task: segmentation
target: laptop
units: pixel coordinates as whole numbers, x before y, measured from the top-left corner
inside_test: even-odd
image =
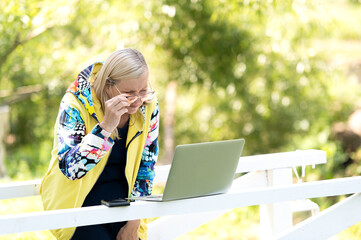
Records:
[[[174,154],[172,163],[163,194],[128,198],[130,200],[159,201],[168,201],[198,197],[224,193],[230,188],[235,174],[245,141],[244,139],[231,140],[212,142],[194,144],[180,145],[176,147]]]

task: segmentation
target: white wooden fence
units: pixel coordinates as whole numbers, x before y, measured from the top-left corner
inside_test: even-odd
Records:
[[[260,239],[326,239],[351,226],[361,221],[361,177],[354,177],[299,183],[293,183],[292,171],[296,167],[301,167],[304,171],[307,166],[313,166],[326,163],[326,152],[318,150],[304,150],[291,152],[252,156],[240,158],[237,173],[247,173],[234,180],[231,190],[226,194],[166,202],[134,202],[128,207],[109,208],[104,206],[99,206],[18,214],[0,216],[0,234],[6,234],[89,225],[146,218],[161,217],[149,224],[149,240],[162,239],[167,240],[175,238],[209,221],[234,208],[255,205],[261,205],[260,212]],[[0,199],[15,198],[38,195],[40,181],[27,181],[27,182],[0,184]],[[319,213],[318,205],[306,199],[340,195],[353,194],[352,196]],[[293,227],[292,216],[293,212],[311,210],[318,213]],[[154,182],[164,182],[168,176],[169,166],[161,166],[156,168],[157,177]]]

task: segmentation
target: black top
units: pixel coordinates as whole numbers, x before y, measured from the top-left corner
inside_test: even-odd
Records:
[[[125,176],[126,156],[126,141],[128,129],[128,124],[122,128],[118,128],[120,139],[115,140],[115,142],[103,171],[94,186],[90,192],[87,196],[82,206],[89,206],[100,205],[102,200],[110,200],[118,198],[128,198],[128,184]]]

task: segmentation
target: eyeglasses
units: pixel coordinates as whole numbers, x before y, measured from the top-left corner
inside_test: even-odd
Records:
[[[138,94],[137,95],[133,94],[122,93],[116,86],[117,85],[113,85],[119,93],[120,94],[126,94],[126,96],[125,96],[130,102],[134,102],[135,101],[139,98],[142,102],[151,102],[154,98],[156,96],[156,92],[151,89],[151,87],[150,86],[151,91],[144,90],[142,91]]]

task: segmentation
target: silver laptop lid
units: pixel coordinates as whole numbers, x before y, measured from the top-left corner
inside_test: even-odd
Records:
[[[214,142],[184,145],[180,145],[176,147],[171,167],[166,185],[164,190],[163,201],[188,198],[216,194],[226,192],[232,183],[245,141],[244,139],[239,139],[235,140],[231,140]]]

